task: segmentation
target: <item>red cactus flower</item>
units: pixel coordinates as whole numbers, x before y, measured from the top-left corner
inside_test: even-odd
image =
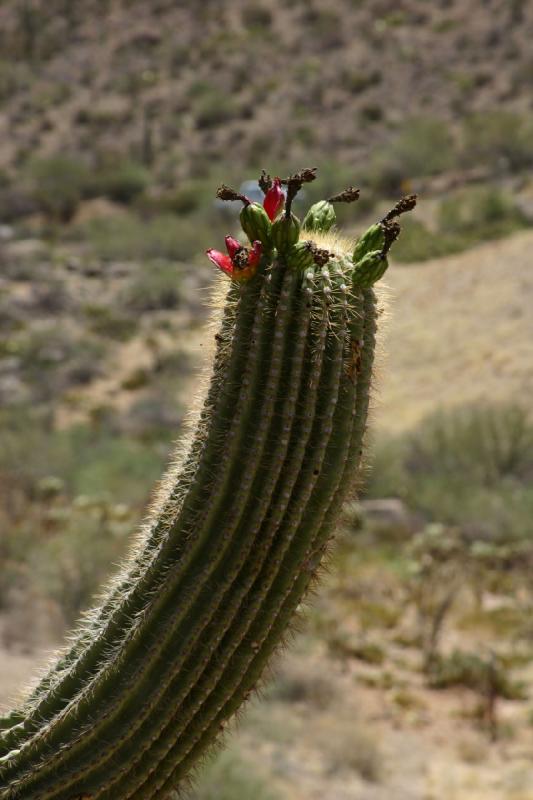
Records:
[[[264,198],[263,206],[270,220],[274,221],[284,204],[285,200],[285,196],[281,188],[281,180],[277,177],[273,180],[271,188],[267,192]]]
[[[250,279],[255,273],[262,254],[262,244],[259,240],[254,241],[251,249],[244,247],[233,236],[225,236],[225,242],[228,253],[226,254],[214,249],[208,249],[206,253],[209,259],[220,269],[232,278],[240,281]]]

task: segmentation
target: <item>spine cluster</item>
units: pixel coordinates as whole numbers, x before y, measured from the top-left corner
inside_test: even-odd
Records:
[[[301,184],[314,179],[314,170],[304,170],[286,179],[260,177],[266,200],[261,206],[223,186],[218,196],[242,202],[241,222],[250,244],[226,237],[227,255],[210,249],[207,256],[231,278],[216,340],[211,381],[187,455],[169,479],[169,489],[154,512],[137,554],[82,625],[70,649],[63,654],[20,709],[0,719],[0,800],[143,800],[166,797],[187,775],[253,689],[316,573],[336,519],[360,463],[369,401],[378,310],[373,284],[385,270],[388,250],[397,233],[396,217],[415,203],[408,197],[358,240],[354,255],[321,238],[336,223],[332,202],[351,202],[359,192],[351,188],[310,208],[302,226],[290,207]]]

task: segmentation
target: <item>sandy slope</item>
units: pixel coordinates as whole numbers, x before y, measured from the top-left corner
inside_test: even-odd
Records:
[[[401,430],[413,425],[438,406],[448,407],[476,401],[516,401],[527,403],[533,392],[533,231],[517,234],[507,239],[482,245],[456,256],[409,266],[392,265],[387,278],[391,291],[390,314],[385,342],[386,356],[380,388],[376,424],[392,430]]]

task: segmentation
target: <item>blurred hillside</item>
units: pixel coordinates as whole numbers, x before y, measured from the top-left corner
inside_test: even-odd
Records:
[[[532,248],[533,244],[533,4],[520,0],[381,1],[176,3],[169,0],[3,0],[0,13],[0,706],[5,704],[41,652],[56,644],[124,554],[176,440],[211,346],[204,328],[215,277],[202,252],[236,229],[236,212],[213,201],[217,185],[256,178],[262,167],[276,175],[317,164],[318,180],[306,187],[305,205],[352,184],[362,187],[360,201],[338,212],[341,229],[354,236],[407,190],[420,192],[419,207],[404,224],[383,289],[389,301],[365,488],[360,501],[345,508],[330,572],[308,612],[293,655],[283,658],[261,704],[251,706],[230,748],[206,770],[193,798],[202,800],[532,800],[533,678],[532,590],[533,428],[529,399],[533,390]]]
[[[0,10],[0,162],[7,180],[31,158],[66,152],[82,156],[91,167],[112,158],[127,158],[149,165],[160,187],[172,180],[203,176],[210,167],[224,160],[237,170],[264,165],[265,158],[294,164],[328,151],[349,170],[371,155],[379,168],[378,148],[389,145],[410,117],[438,119],[442,127],[434,132],[441,146],[454,136],[465,117],[494,108],[521,116],[531,113],[533,7],[523,0],[488,0],[484,2],[407,0],[399,4],[388,0],[331,0],[326,6],[317,2],[173,2],[169,0],[88,0],[82,4],[60,0],[5,0]],[[438,171],[450,157],[450,142],[432,152],[428,171]],[[464,162],[470,168],[476,160],[489,170],[503,167],[475,154],[475,140]],[[409,175],[410,164],[399,151],[395,167]],[[509,162],[520,169],[510,143]]]

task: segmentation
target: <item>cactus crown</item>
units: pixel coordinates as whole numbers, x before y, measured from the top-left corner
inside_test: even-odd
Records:
[[[223,184],[217,191],[217,198],[225,200],[240,201],[244,204],[240,219],[243,231],[250,241],[251,249],[243,247],[232,252],[226,236],[228,255],[212,249],[207,251],[209,258],[232,279],[243,282],[251,279],[261,267],[260,252],[270,257],[273,251],[280,255],[291,268],[322,267],[340,255],[337,247],[328,252],[322,237],[336,227],[336,216],[333,204],[354,202],[359,198],[360,190],[351,186],[311,206],[302,223],[292,212],[292,203],[303,184],[316,180],[316,168],[305,168],[285,178],[272,177],[263,169],[258,182],[264,194],[263,205],[253,203],[244,195]],[[411,194],[402,198],[375,224],[359,237],[351,255],[353,284],[370,288],[387,270],[387,254],[400,232],[398,216],[416,207],[416,195]],[[284,194],[281,186],[287,186]]]

